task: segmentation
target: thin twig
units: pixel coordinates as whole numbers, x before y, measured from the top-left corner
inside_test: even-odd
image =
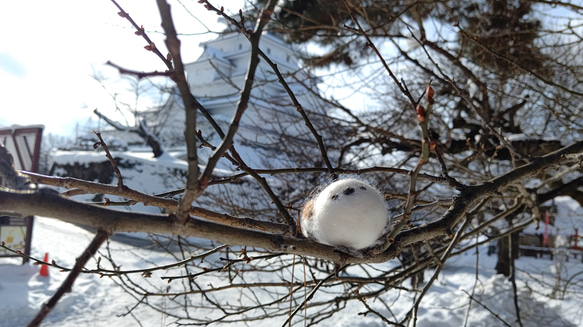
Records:
[[[468,323],[469,318],[472,306],[472,303],[476,288],[480,279],[479,272],[479,248],[480,247],[476,246],[476,261],[475,266],[474,283],[472,289],[471,294],[469,297],[470,301],[469,302],[464,321],[464,327],[466,327]],[[479,240],[479,235],[476,235],[476,244]]]
[[[124,189],[125,187],[123,183],[123,178],[120,171],[118,166],[110,152],[108,148],[106,143],[102,140],[101,133],[93,131],[98,138],[99,140],[100,141],[94,144],[94,148],[96,148],[100,146],[104,149],[106,156],[110,162],[117,178],[118,178],[117,187],[121,189]]]
[[[513,250],[512,249],[512,243],[511,239],[513,234],[508,234],[508,241],[510,245],[508,248],[508,253],[510,264],[511,273],[510,276],[510,280],[512,285],[513,293],[513,303],[515,308],[516,316],[516,320],[520,327],[523,327],[523,325],[520,314],[520,310],[518,300],[518,296],[516,280],[515,273],[515,260],[512,254]]]
[[[583,96],[583,92],[577,91],[573,89],[568,88],[563,85],[556,83],[550,79],[546,78],[540,74],[523,66],[520,61],[515,61],[508,58],[494,51],[480,42],[479,40],[464,29],[458,26],[458,28],[462,35],[472,42],[474,43],[487,52],[498,59],[505,61],[510,64],[524,72],[535,77],[547,85],[556,87],[571,94],[579,96]]]
[[[356,296],[357,294],[357,299],[363,304],[368,311],[364,313],[359,313],[359,315],[363,315],[366,316],[369,312],[372,313],[378,317],[382,320],[388,325],[391,325],[403,327],[406,326],[400,323],[391,321],[377,311],[371,308],[364,297],[361,297],[358,291],[355,291]]]
[[[410,92],[408,91],[394,74],[378,49],[364,30],[358,20],[355,16],[353,11],[353,7],[347,2],[349,1],[344,0],[344,3],[354,23],[358,26],[358,30],[365,38],[367,42],[367,46],[371,47],[381,62],[383,66],[398,87],[401,92],[408,98],[411,104],[413,109],[415,109],[417,103],[414,99]]]
[[[384,243],[380,248],[379,251],[383,252],[393,243],[396,236],[409,222],[417,194],[416,187],[420,172],[423,166],[429,161],[430,151],[430,144],[431,140],[429,135],[428,124],[434,101],[433,94],[427,94],[426,100],[426,109],[420,105],[417,105],[416,110],[417,119],[422,132],[422,152],[414,169],[410,172],[409,185],[407,197],[401,220],[400,220],[387,237]],[[434,92],[429,84],[425,92]]]
[[[493,311],[487,306],[478,300],[476,299],[466,291],[465,290],[461,290],[465,293],[475,302],[479,305],[483,307],[485,309],[497,319],[501,322],[506,326],[508,327],[512,327],[512,325],[511,325],[501,318],[498,314]]]
[[[444,265],[437,265],[435,269],[434,273],[422,290],[415,301],[413,308],[407,313],[406,317],[402,322],[406,321],[412,317],[413,321],[413,326],[416,326],[417,318],[417,313],[421,302],[425,295],[429,290],[439,275]],[[457,232],[451,241],[448,247],[441,257],[441,262],[445,262],[450,255],[458,241],[461,236],[462,236],[465,229],[468,225],[470,221],[469,216],[464,223],[460,226]]]
[[[128,20],[136,29],[136,35],[142,36],[147,43],[146,49],[156,54],[164,63],[171,72],[174,68],[171,61],[172,57],[165,57],[158,49],[153,42],[149,37],[142,26],[138,26],[138,25],[131,17],[115,0],[111,0],[114,4],[120,11],[118,15]]]
[[[333,171],[334,174],[353,175],[361,175],[370,173],[383,172],[394,174],[406,175],[410,175],[411,171],[406,169],[391,167],[386,167],[374,166],[369,168],[357,169],[351,169],[335,168]],[[308,167],[304,168],[291,168],[269,169],[253,169],[257,174],[264,175],[292,174],[311,173],[324,173],[328,172],[328,169],[324,167]],[[463,189],[465,185],[446,177],[430,175],[425,173],[420,173],[417,178],[453,187],[459,190]],[[230,183],[234,182],[248,175],[245,171],[239,174],[222,177],[214,177],[208,184],[212,185]],[[185,191],[182,188],[158,194],[155,196],[162,197],[170,197],[180,194]]]
[[[171,73],[167,71],[165,72],[160,72],[156,71],[150,72],[144,72],[132,70],[125,68],[122,67],[110,61],[107,61],[106,64],[115,68],[119,71],[120,74],[124,74],[136,76],[138,80],[145,78],[162,76],[167,77],[171,76]]]
[[[22,172],[25,174],[35,183],[60,187],[76,190],[74,194],[65,194],[71,196],[78,194],[97,193],[115,195],[136,201],[148,206],[154,206],[166,209],[175,209],[178,202],[176,200],[158,196],[146,194],[132,189],[126,186],[122,188],[115,186],[96,182],[92,182],[70,177],[60,177],[50,176],[29,172]]]
[[[310,301],[318,290],[323,285],[329,280],[336,276],[339,272],[346,268],[348,266],[344,266],[335,271],[331,273],[326,277],[319,282],[315,286],[310,292],[301,305],[297,306],[295,310],[290,314],[288,316],[284,323],[283,322],[282,327],[285,327],[292,319],[303,307],[307,306],[308,301]]]
[[[113,270],[99,268],[93,269],[83,269],[78,273],[89,274],[97,274],[102,276],[100,277],[106,277],[126,275],[139,273],[145,276],[154,271],[167,269],[184,265],[195,260],[200,259],[219,251],[228,246],[226,245],[221,245],[203,253],[195,255],[180,261],[170,264],[148,268],[129,270],[121,270],[117,269]],[[34,262],[33,265],[46,265],[58,269],[62,272],[74,271],[75,267],[72,268],[59,265],[58,263],[53,260],[49,263],[43,261],[43,260],[27,255],[21,251],[12,249],[6,246],[4,242],[1,242],[0,248],[20,256]]]

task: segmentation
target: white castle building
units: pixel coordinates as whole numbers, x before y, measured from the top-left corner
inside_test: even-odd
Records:
[[[265,156],[269,156],[269,166],[289,166],[294,163],[284,163],[290,158],[280,149],[283,142],[284,148],[297,154],[298,148],[305,156],[315,156],[314,161],[319,160],[319,153],[314,138],[272,69],[262,58],[257,69],[249,106],[240,123],[239,131],[234,144],[247,164],[256,167],[266,167]],[[224,33],[216,39],[202,43],[204,50],[201,56],[195,61],[185,65],[189,85],[192,93],[221,127],[225,132],[234,114],[245,79],[251,51],[249,41],[240,33]],[[273,34],[264,33],[260,41],[260,48],[274,62],[302,106],[316,126],[324,113],[325,106],[318,96],[317,79],[310,77],[299,66],[296,51]],[[179,146],[184,144],[184,108],[179,93],[175,92],[161,109],[154,114],[150,113],[144,117],[150,126],[168,146]],[[208,121],[199,112],[197,127],[208,142],[215,146],[219,146],[220,140]],[[200,158],[203,162],[210,153],[210,149],[202,149]],[[283,162],[275,164],[279,158]]]

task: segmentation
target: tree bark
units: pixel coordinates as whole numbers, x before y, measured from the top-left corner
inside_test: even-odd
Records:
[[[497,274],[502,274],[502,275],[510,277],[512,272],[512,264],[514,260],[518,258],[519,252],[519,232],[515,232],[505,237],[498,239],[498,261],[496,267]]]

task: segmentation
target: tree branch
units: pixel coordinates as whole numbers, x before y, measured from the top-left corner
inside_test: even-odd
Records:
[[[177,37],[177,33],[173,21],[169,4],[164,0],[157,0],[162,22],[162,26],[166,34],[166,38],[165,43],[174,61],[175,68],[173,78],[179,90],[185,106],[186,123],[185,136],[187,151],[188,170],[185,191],[177,211],[177,219],[184,224],[187,220],[191,204],[201,194],[204,189],[199,182],[199,173],[197,149],[196,141],[197,137],[197,124],[196,122],[197,110],[203,110],[202,106],[195,98],[190,91],[186,78],[180,50],[180,41]]]
[[[142,26],[138,26],[138,25],[131,17],[128,13],[124,11],[122,7],[114,0],[111,0],[115,6],[119,9],[118,15],[128,20],[136,29],[135,35],[142,36],[147,43],[146,49],[155,53],[164,63],[171,72],[173,69],[171,58],[166,58],[158,49],[153,42],[149,37]]]
[[[34,319],[29,323],[29,327],[39,326],[46,316],[48,315],[65,293],[71,292],[73,284],[89,259],[95,255],[102,243],[106,241],[110,234],[103,230],[98,230],[94,238],[81,255],[76,260],[76,262],[72,270],[56,292],[47,303],[43,304],[42,308]]]

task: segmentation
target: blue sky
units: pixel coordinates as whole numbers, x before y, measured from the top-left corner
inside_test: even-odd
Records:
[[[44,0],[7,1],[0,3],[0,127],[14,125],[45,124],[45,133],[72,135],[77,121],[83,122],[93,115],[92,111],[98,107],[103,113],[112,110],[113,102],[107,92],[90,77],[96,71],[114,79],[118,76],[114,69],[104,65],[109,60],[126,68],[143,71],[164,70],[165,66],[156,56],[144,49],[145,41],[136,35],[129,22],[117,15],[118,10],[110,0],[86,1],[64,0],[48,1]],[[138,24],[143,25],[159,49],[165,49],[158,11],[154,0],[118,0],[119,4],[130,14]],[[170,1],[179,33],[199,34],[206,29],[193,18],[175,1]],[[210,34],[181,36],[184,61],[194,61],[200,54],[199,41],[211,38]],[[220,29],[216,15],[208,13],[202,6],[194,1],[183,1],[186,6],[214,32]],[[244,1],[229,1],[238,9]]]

